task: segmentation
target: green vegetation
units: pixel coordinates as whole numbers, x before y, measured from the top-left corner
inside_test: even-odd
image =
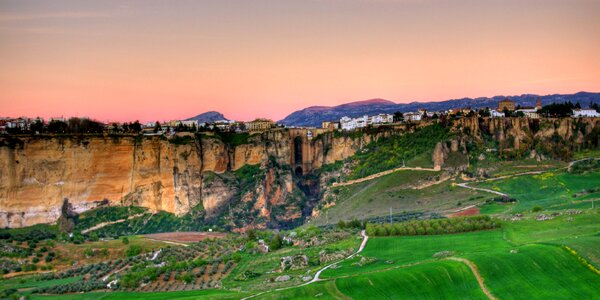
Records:
[[[76,220],[75,230],[82,230],[90,228],[98,224],[103,222],[107,222],[116,221],[122,219],[126,219],[130,216],[147,212],[147,209],[145,208],[133,206],[111,206],[107,207],[101,207],[91,210],[84,212],[77,217]]]
[[[557,210],[559,209],[592,207],[591,199],[600,197],[600,190],[596,190],[600,181],[600,172],[596,172],[583,174],[575,174],[564,172],[547,172],[537,175],[526,175],[475,184],[471,184],[471,186],[491,189],[510,194],[514,198],[519,201],[512,209],[513,212],[520,212],[532,209],[537,206],[547,209]]]
[[[433,235],[446,234],[493,229],[500,226],[499,220],[494,220],[488,216],[484,215],[483,216],[461,217],[448,219],[418,220],[393,224],[376,224],[368,223],[366,227],[368,236],[389,236],[422,235]]]
[[[450,135],[449,129],[439,124],[433,124],[406,134],[397,136],[397,135],[375,141],[366,146],[363,150],[359,151],[353,158],[355,165],[349,177],[351,179],[361,178],[372,174],[402,166],[404,161],[405,162],[427,154],[429,154],[430,159],[432,151],[437,143],[446,140]]]
[[[322,211],[318,217],[312,220],[313,224],[321,225],[334,224],[341,220],[348,221],[353,218],[363,220],[381,216],[388,216],[391,208],[394,215],[403,212],[441,212],[456,209],[458,201],[463,206],[480,204],[496,196],[492,194],[453,186],[450,181],[443,181],[440,172],[424,171],[413,171],[407,170],[394,172],[390,174],[367,181],[350,185],[330,188],[329,196],[335,205]]]
[[[246,293],[241,293],[223,290],[196,290],[192,291],[159,292],[113,292],[109,293],[103,292],[88,293],[82,294],[71,294],[51,296],[45,295],[33,295],[29,298],[33,300],[39,299],[48,300],[90,300],[94,299],[113,300],[122,300],[137,299],[148,300],[171,299],[214,299],[219,300],[234,299],[238,299],[247,295]]]

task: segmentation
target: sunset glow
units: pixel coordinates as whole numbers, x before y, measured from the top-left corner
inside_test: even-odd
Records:
[[[312,105],[333,105],[370,98],[385,98],[396,102],[437,101],[454,98],[530,93],[545,94],[600,90],[600,1],[586,0],[469,1],[423,0],[319,0],[119,1],[12,1],[0,0],[0,116],[88,116],[102,121],[159,120],[186,118],[210,110],[222,112],[227,118],[243,120],[266,117],[278,120],[295,110]]]

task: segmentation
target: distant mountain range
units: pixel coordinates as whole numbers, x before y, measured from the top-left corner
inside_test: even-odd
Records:
[[[579,102],[582,107],[587,107],[591,103],[596,103],[600,104],[600,93],[580,92],[575,94],[560,94],[546,95],[542,96],[533,94],[525,94],[518,96],[502,96],[454,99],[436,102],[423,102],[397,103],[383,99],[375,99],[353,102],[335,106],[312,106],[294,112],[277,122],[288,126],[311,127],[320,127],[322,121],[338,121],[342,116],[356,117],[366,115],[373,115],[381,113],[393,113],[397,111],[405,112],[412,111],[416,111],[421,108],[430,111],[438,111],[464,107],[479,108],[483,108],[487,107],[492,108],[497,107],[499,101],[508,98],[516,102],[516,104],[523,106],[535,106],[536,99],[541,98],[542,104],[545,105],[552,103],[570,101],[574,103]]]
[[[197,120],[199,124],[200,123],[206,123],[218,121],[223,120],[229,120],[224,117],[224,115],[218,112],[214,111],[209,111],[187,119],[185,120]]]

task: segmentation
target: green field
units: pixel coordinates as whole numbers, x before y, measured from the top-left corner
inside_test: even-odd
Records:
[[[116,300],[139,299],[149,300],[170,299],[182,300],[201,299],[217,299],[221,300],[232,299],[239,299],[247,295],[245,294],[222,290],[195,290],[193,291],[163,292],[150,292],[146,293],[140,292],[98,292],[79,294],[56,295],[52,296],[40,295],[31,295],[29,299],[60,300],[93,300],[97,299],[110,300]]]
[[[486,299],[484,293],[480,290],[477,282],[467,266],[459,262],[445,260],[437,262],[423,264],[405,268],[399,268],[362,275],[340,278],[310,285],[262,295],[256,299],[392,299]]]
[[[454,209],[458,207],[481,203],[495,195],[491,194],[452,186],[450,180],[429,186],[421,188],[425,183],[430,183],[439,179],[440,172],[406,170],[400,171],[367,181],[346,186],[331,188],[338,195],[335,205],[322,212],[320,216],[310,222],[317,225],[324,225],[328,221],[334,224],[339,220],[349,220],[353,218],[361,219],[389,214],[390,207],[395,213],[419,211],[440,212]]]
[[[492,295],[500,299],[595,299],[600,297],[600,276],[579,261],[577,257],[564,249],[562,245],[570,246],[589,262],[596,263],[600,253],[600,210],[591,210],[578,215],[563,215],[547,221],[537,221],[528,217],[521,221],[507,222],[501,230],[483,231],[459,234],[428,236],[380,237],[370,238],[361,256],[376,260],[361,266],[356,264],[361,258],[356,258],[340,263],[338,268],[326,270],[320,277],[328,281],[312,285],[265,294],[261,299],[313,298],[334,299],[388,299],[392,298],[407,299],[477,299],[485,297],[470,269],[463,263],[433,256],[442,251],[452,251],[453,256],[467,259],[474,263]]]
[[[504,179],[484,182],[476,184],[470,184],[474,187],[479,187],[491,189],[503,192],[518,200],[518,204],[512,208],[512,212],[519,212],[531,209],[536,206],[555,210],[573,208],[592,208],[591,199],[600,199],[600,191],[589,193],[585,193],[581,196],[573,197],[577,193],[581,193],[589,189],[598,188],[600,184],[600,172],[579,175],[563,172],[546,172],[538,175],[525,175]]]

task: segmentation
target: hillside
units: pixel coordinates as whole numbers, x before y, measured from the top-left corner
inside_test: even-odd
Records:
[[[514,101],[519,105],[526,106],[535,106],[536,98],[541,98],[543,105],[558,102],[570,101],[574,103],[579,102],[582,106],[586,106],[590,103],[600,103],[600,93],[579,92],[575,94],[564,94],[542,95],[528,94],[508,96],[501,95],[490,97],[466,98],[454,99],[436,102],[425,102],[395,103],[391,101],[382,99],[375,99],[363,101],[352,102],[332,107],[322,106],[315,106],[296,111],[279,121],[279,123],[290,126],[320,127],[322,121],[339,120],[342,116],[356,117],[367,115],[373,115],[381,113],[387,113],[415,111],[422,108],[431,111],[435,111],[446,110],[454,108],[469,107],[474,108],[497,107],[498,102],[508,97]]]
[[[223,120],[228,120],[228,119],[224,117],[224,115],[219,112],[215,111],[209,111],[187,119],[185,120],[195,120],[199,122],[197,123],[208,123]]]

